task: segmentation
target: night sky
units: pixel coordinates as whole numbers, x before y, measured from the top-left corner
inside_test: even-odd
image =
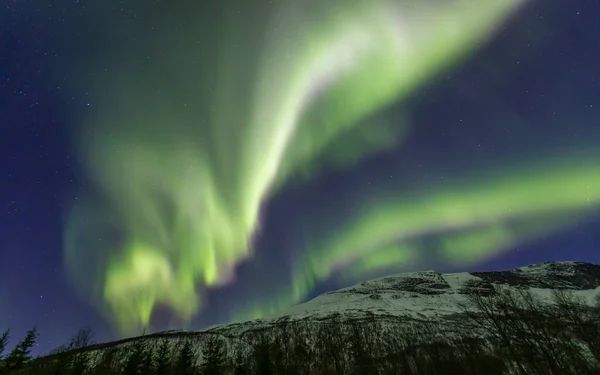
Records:
[[[0,329],[10,328],[16,338],[36,324],[40,332],[40,354],[60,345],[81,326],[91,325],[99,342],[138,333],[147,324],[151,331],[179,328],[199,329],[211,324],[267,315],[321,293],[381,275],[429,268],[444,272],[504,269],[543,261],[566,260],[600,262],[600,3],[592,1],[533,1],[511,11],[501,5],[520,1],[459,1],[416,7],[409,1],[332,2],[306,1],[304,5],[266,2],[218,2],[160,1],[46,2],[12,0],[0,10]]]

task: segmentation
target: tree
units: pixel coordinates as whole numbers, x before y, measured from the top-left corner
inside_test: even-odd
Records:
[[[593,309],[581,300],[576,298],[569,292],[554,292],[552,302],[545,302],[528,290],[517,290],[503,289],[488,297],[477,294],[468,295],[467,299],[471,305],[464,308],[473,330],[479,330],[488,338],[493,347],[494,354],[503,359],[517,372],[523,374],[544,374],[577,375],[597,373],[598,369],[593,354],[598,339],[594,327],[598,325],[597,315],[590,313]]]
[[[143,353],[142,361],[140,367],[140,373],[144,375],[148,375],[153,374],[154,366],[154,352],[151,346],[150,345],[146,345],[146,346]]]
[[[171,368],[171,363],[169,343],[168,339],[163,338],[158,349],[156,356],[156,375],[169,375]]]
[[[308,329],[306,323],[294,324],[294,331],[289,333],[290,337],[294,337],[295,341],[292,350],[292,356],[293,360],[291,366],[290,373],[306,374],[311,373],[311,362],[314,362],[315,354],[309,343],[317,339],[306,333]],[[325,356],[330,353],[325,352]],[[339,326],[335,328],[339,330]]]
[[[48,366],[48,375],[62,375],[68,372],[69,366],[69,354],[66,350],[66,344],[60,347],[53,350],[49,354],[52,358]]]
[[[0,337],[0,374],[4,373],[6,364],[6,362],[4,359],[4,353],[6,349],[8,342],[10,331],[8,328]]]
[[[0,334],[0,361],[3,359],[4,353],[7,346],[9,337],[10,331],[8,328],[1,336]]]
[[[367,344],[365,335],[360,328],[364,324],[363,322],[360,326],[356,324],[352,324],[351,328],[350,343],[354,361],[353,373],[357,375],[367,375],[376,374],[377,370],[372,355],[366,349]]]
[[[6,369],[10,371],[22,369],[27,363],[31,361],[31,349],[35,344],[38,333],[36,327],[34,327],[28,331],[23,341],[19,342],[11,352],[5,359],[6,365]]]
[[[175,373],[178,375],[193,375],[197,373],[196,368],[194,362],[194,354],[191,340],[186,339],[182,349],[176,361],[175,366]]]
[[[224,344],[220,339],[215,336],[211,336],[208,340],[203,354],[205,359],[202,368],[202,375],[218,375],[223,374],[225,365],[226,354]]]
[[[91,374],[98,375],[104,375],[113,374],[116,366],[117,360],[117,355],[120,351],[118,349],[113,347],[106,350],[102,352],[102,355],[99,361],[96,365]]]
[[[77,349],[83,348],[94,344],[94,334],[90,326],[86,326],[79,329],[76,334],[72,336],[67,345],[68,350]]]
[[[86,373],[88,369],[89,365],[89,358],[88,353],[82,352],[84,353],[79,353],[74,355],[71,362],[68,374],[71,375],[82,375]]]
[[[144,358],[145,352],[145,345],[143,339],[138,339],[131,345],[127,359],[124,366],[122,374],[125,375],[142,375],[141,369]]]
[[[273,365],[271,362],[271,346],[267,339],[263,338],[257,346],[255,350],[256,366],[256,374],[263,375],[270,375],[273,373],[272,369]]]
[[[507,296],[506,291],[496,291],[488,295],[480,293],[471,293],[467,294],[467,303],[459,305],[469,320],[465,320],[463,329],[467,330],[472,329],[479,330],[492,340],[497,349],[505,351],[504,356],[517,367],[517,372],[523,374],[527,373],[521,359],[518,350],[512,344],[511,336],[509,332],[508,322],[504,314]],[[471,288],[469,284],[466,284],[465,289]]]
[[[249,367],[241,351],[238,351],[235,357],[234,370],[234,375],[247,375],[251,372],[249,372]]]
[[[559,315],[559,324],[581,343],[586,346],[589,351],[590,355],[594,357],[595,361],[600,364],[600,300],[596,299],[595,304],[590,306],[586,301],[579,297],[576,297],[572,292],[563,290],[556,290],[552,292],[552,300],[555,308],[555,312]]]
[[[324,374],[337,374],[347,372],[345,368],[346,364],[343,355],[346,345],[346,340],[342,337],[346,336],[343,329],[344,325],[339,314],[334,314],[326,324],[321,325],[315,336],[316,345],[318,345],[317,354],[321,359],[327,359],[317,364],[317,370]],[[364,341],[358,345],[366,345]],[[359,341],[361,337],[356,337]],[[354,324],[351,327],[356,328]]]
[[[60,375],[64,374],[75,375],[80,375],[85,374],[89,366],[89,354],[80,350],[94,344],[93,336],[94,336],[92,329],[88,326],[80,328],[69,340],[66,344],[61,346],[53,351],[56,356],[56,360],[50,370],[52,374]],[[73,353],[73,351],[80,351],[77,353]]]

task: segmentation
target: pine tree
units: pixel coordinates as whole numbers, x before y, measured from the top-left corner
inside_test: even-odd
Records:
[[[6,365],[7,370],[18,370],[23,368],[25,364],[31,361],[31,348],[35,345],[35,341],[38,335],[36,326],[32,328],[32,329],[28,331],[23,341],[19,342],[11,352],[5,359]]]
[[[191,340],[187,339],[176,361],[175,366],[175,373],[178,375],[193,375],[197,373],[194,363],[194,354],[192,346]]]
[[[77,353],[72,359],[69,371],[69,375],[81,375],[85,374],[88,369],[89,365],[89,358],[88,353]]]
[[[144,357],[144,342],[140,339],[135,342],[130,349],[130,352],[127,358],[122,374],[125,375],[141,375],[141,367]]]
[[[115,373],[114,369],[117,367],[115,363],[117,363],[117,357],[120,351],[116,348],[110,348],[102,352],[100,360],[95,366],[91,374],[98,375],[102,375],[113,374]]]
[[[152,348],[148,344],[143,353],[142,361],[140,366],[140,370],[141,374],[146,375],[150,375],[154,373],[154,352]]]
[[[203,375],[218,375],[223,374],[226,356],[225,349],[222,341],[217,338],[218,337],[211,336],[208,341],[206,347],[204,351],[205,362],[203,363],[202,370]]]
[[[157,352],[156,357],[156,375],[169,375],[171,368],[171,362],[169,346],[169,341],[165,338],[163,338]]]
[[[6,369],[6,362],[4,359],[4,354],[6,347],[8,343],[9,335],[9,329],[7,329],[0,337],[0,374],[4,374]]]
[[[8,328],[0,337],[0,360],[4,359],[3,358],[4,352],[8,343],[9,334],[10,332]]]

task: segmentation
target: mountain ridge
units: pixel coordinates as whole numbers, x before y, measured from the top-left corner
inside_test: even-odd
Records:
[[[556,291],[568,291],[579,302],[591,307],[600,296],[600,265],[582,262],[546,262],[500,271],[445,273],[430,270],[395,274],[369,280],[344,288],[324,293],[304,303],[292,306],[272,317],[212,326],[198,331],[177,330],[165,331],[76,349],[76,353],[85,353],[91,365],[103,362],[110,353],[120,352],[121,362],[126,362],[140,344],[153,352],[157,351],[162,343],[167,343],[173,356],[188,349],[194,361],[201,364],[207,361],[216,339],[223,350],[223,361],[232,366],[243,362],[246,368],[252,368],[258,348],[275,346],[281,368],[298,368],[294,355],[305,355],[302,373],[320,371],[319,364],[334,357],[325,373],[349,373],[358,362],[357,356],[369,361],[378,361],[381,371],[392,371],[398,353],[441,342],[479,342],[478,350],[484,347],[488,339],[485,332],[474,328],[472,297],[485,301],[486,297],[502,295],[501,290],[526,298],[526,292],[543,303],[550,304],[556,297]],[[359,353],[357,347],[368,348],[369,354]]]
[[[428,310],[436,307],[434,303],[441,303],[439,313],[452,302],[450,298],[426,298],[433,296],[454,296],[466,293],[462,288],[464,283],[470,280],[480,283],[481,288],[490,290],[494,286],[525,288],[534,288],[534,292],[544,298],[549,297],[549,293],[542,291],[551,289],[564,290],[571,290],[589,300],[596,293],[590,291],[600,292],[600,265],[585,262],[563,261],[561,262],[546,262],[528,265],[508,270],[444,273],[432,270],[400,273],[364,281],[351,286],[324,293],[304,303],[292,306],[282,312],[277,316],[301,316],[311,312],[317,314],[324,311],[333,311],[332,305],[336,303],[339,310],[347,309],[352,310],[361,305],[368,309],[378,305],[385,306],[401,313],[412,311],[421,307]],[[417,297],[423,298],[423,304],[408,302]],[[333,298],[344,294],[348,296],[337,301]],[[392,303],[395,299],[405,303]],[[452,308],[450,312],[455,313],[456,309]],[[429,299],[436,302],[425,301]]]
[[[432,270],[399,273],[363,281],[350,286],[323,293],[308,301],[291,306],[269,317],[214,325],[198,330],[170,330],[113,341],[113,343],[132,341],[140,337],[167,336],[171,334],[220,333],[227,331],[237,331],[233,327],[258,325],[282,320],[287,321],[295,319],[302,320],[310,317],[323,318],[328,314],[338,314],[345,312],[377,310],[381,305],[386,305],[396,311],[400,317],[421,307],[430,312],[434,303],[440,303],[439,312],[455,313],[459,311],[457,306],[445,311],[448,300],[434,299],[421,305],[417,303],[395,304],[390,303],[385,299],[398,300],[406,302],[419,297],[468,295],[462,285],[469,280],[478,283],[484,295],[494,287],[533,288],[533,292],[544,299],[550,298],[550,290],[572,290],[590,302],[600,291],[600,264],[575,261],[551,261],[528,265],[506,270],[444,273]],[[328,296],[351,295],[349,301],[339,300],[329,300]],[[383,292],[390,295],[382,296]]]

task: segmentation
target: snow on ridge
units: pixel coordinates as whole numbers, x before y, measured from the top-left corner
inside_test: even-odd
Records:
[[[528,290],[547,302],[551,297],[553,288],[541,288],[534,285],[555,285],[545,279],[556,278],[574,287],[582,279],[589,279],[585,287],[571,288],[575,295],[582,297],[589,303],[600,293],[600,265],[577,262],[556,262],[527,266],[508,271],[444,273],[427,271],[397,274],[362,282],[350,287],[323,294],[305,303],[296,305],[273,317],[242,322],[215,325],[199,331],[171,330],[148,335],[145,339],[156,349],[160,339],[167,337],[172,348],[177,348],[186,336],[195,335],[197,344],[193,351],[199,359],[207,338],[218,335],[227,342],[227,355],[232,358],[240,352],[247,354],[252,352],[254,343],[264,334],[274,337],[284,331],[275,328],[279,325],[302,320],[307,323],[296,326],[308,335],[318,334],[322,323],[328,323],[335,317],[340,319],[343,324],[363,324],[363,319],[377,317],[381,327],[403,327],[404,332],[411,332],[424,340],[448,335],[465,336],[473,333],[462,330],[454,321],[462,311],[461,303],[466,301],[468,289],[463,288],[466,281],[473,280],[486,287],[491,285]],[[93,361],[100,360],[105,347],[98,347],[92,350]],[[112,344],[128,348],[139,337]],[[545,283],[533,283],[529,280],[545,280]],[[376,336],[382,332],[373,332]]]
[[[390,283],[396,281],[403,279],[413,279],[418,278],[427,279],[431,279],[437,276],[442,278],[451,284],[453,289],[459,288],[467,280],[475,278],[480,278],[478,274],[486,274],[498,272],[514,272],[532,277],[537,276],[560,275],[571,276],[578,272],[577,266],[596,266],[600,271],[600,265],[582,262],[570,261],[557,261],[553,262],[545,262],[523,266],[513,269],[500,270],[479,272],[475,271],[471,272],[443,273],[433,270],[418,271],[393,274],[361,282],[351,286],[324,293],[325,294],[333,294],[359,290],[386,289],[390,287]]]
[[[465,301],[466,297],[460,290],[467,280],[478,280],[498,286],[516,286],[527,288],[544,299],[550,298],[552,289],[570,289],[577,295],[584,297],[588,301],[600,292],[600,265],[581,262],[548,262],[526,266],[511,270],[483,272],[440,273],[432,270],[395,274],[366,281],[344,288],[322,294],[307,302],[293,306],[281,314],[296,319],[317,315],[321,316],[351,310],[398,316],[409,316],[417,318],[439,317],[460,311],[460,303]]]
[[[426,271],[396,274],[366,281],[349,287],[322,294],[307,302],[293,306],[269,318],[215,325],[195,332],[222,335],[232,342],[241,342],[252,336],[254,331],[267,333],[272,327],[289,322],[302,321],[308,322],[307,329],[318,329],[319,324],[335,317],[347,322],[377,316],[394,324],[405,322],[411,327],[416,321],[424,321],[442,327],[452,327],[451,321],[462,312],[461,303],[466,302],[468,292],[463,287],[466,281],[471,280],[479,281],[482,285],[510,287],[528,290],[547,302],[551,297],[553,288],[538,285],[551,285],[547,282],[536,284],[535,280],[544,280],[558,276],[560,280],[573,280],[572,285],[582,278],[598,277],[593,288],[567,288],[590,303],[600,292],[600,265],[576,262],[562,262],[552,264],[544,263],[506,271],[478,272],[441,273],[434,271]],[[175,337],[179,334],[194,333],[186,330],[173,330],[160,333]],[[509,283],[505,282],[506,274],[516,276]]]
[[[592,288],[584,289],[566,288],[590,302],[595,296],[600,294],[600,265],[580,262],[546,262],[503,271],[442,273],[431,270],[395,274],[365,281],[348,287],[324,293],[307,302],[292,306],[269,318],[215,325],[200,331],[227,333],[236,335],[242,332],[275,324],[283,319],[292,321],[303,319],[316,320],[325,319],[334,315],[349,319],[364,317],[367,312],[372,314],[419,319],[438,319],[461,312],[460,304],[466,301],[466,296],[461,289],[467,280],[477,280],[499,286],[509,286],[513,285],[490,275],[499,274],[515,275],[520,287],[524,287],[545,300],[549,299],[553,288],[535,286],[537,281],[552,278],[556,276],[567,281],[580,277],[579,273],[591,270],[598,270],[598,280]],[[183,332],[178,330],[169,333]]]

